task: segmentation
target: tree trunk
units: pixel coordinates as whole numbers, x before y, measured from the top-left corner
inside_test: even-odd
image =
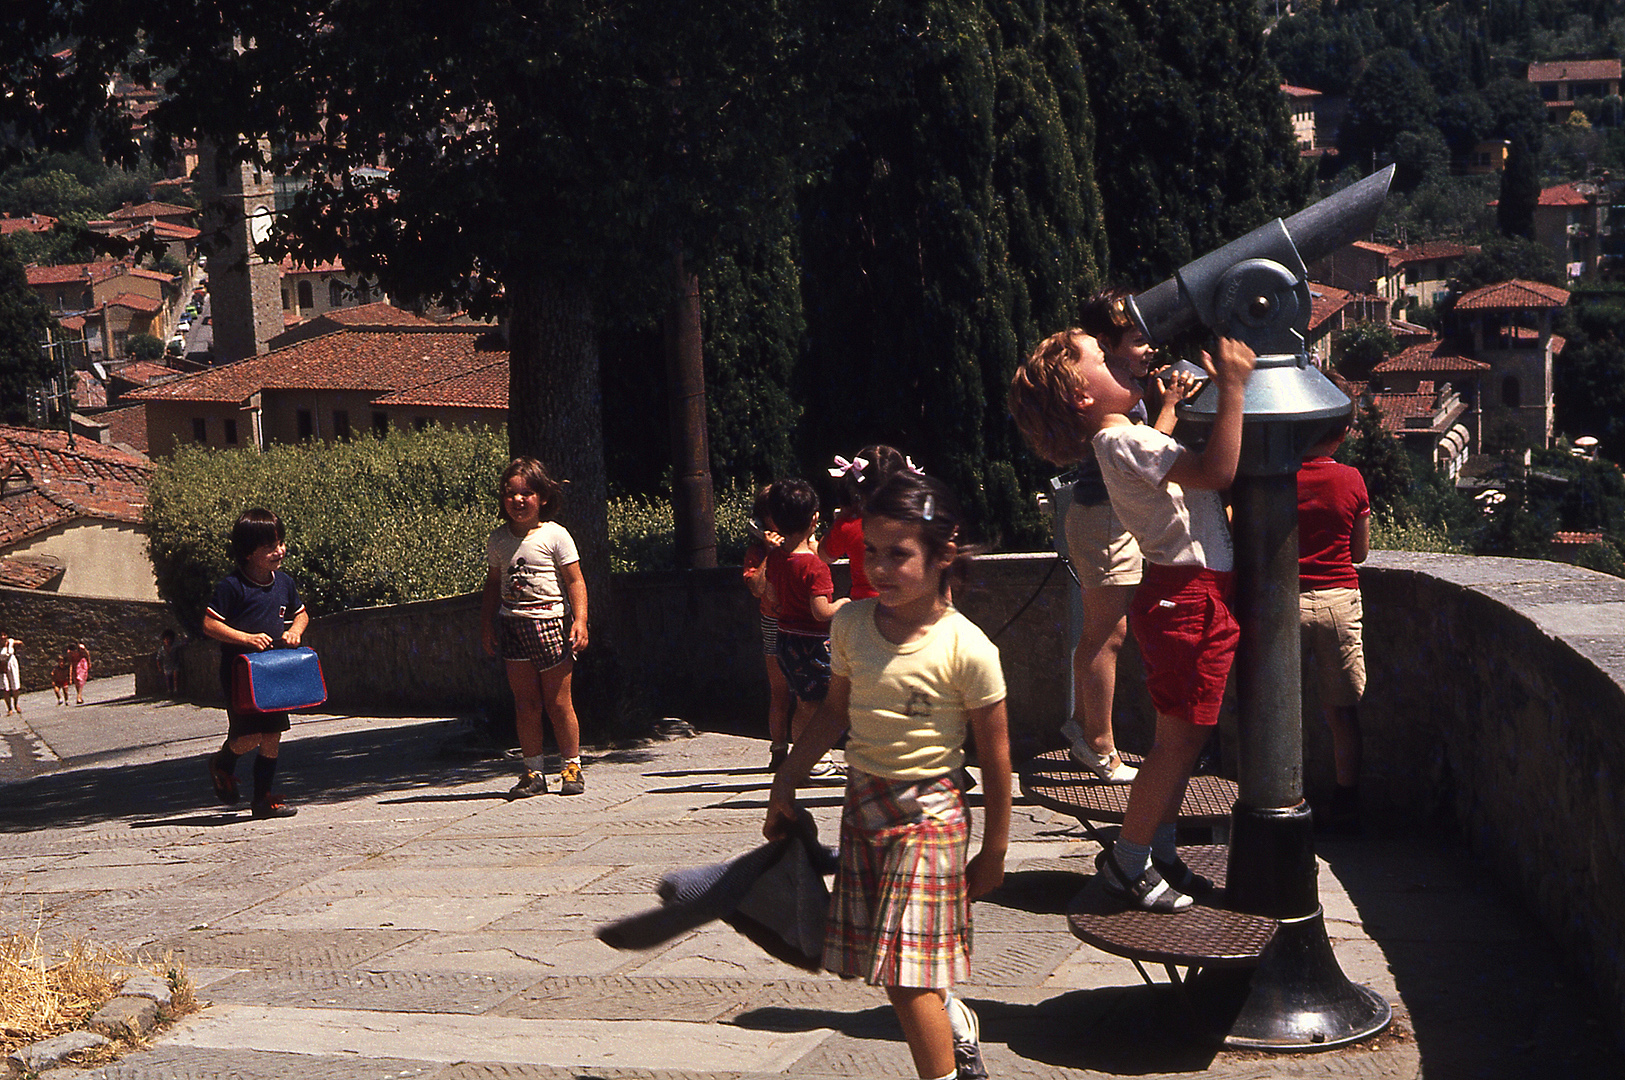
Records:
[[[685,270],[681,253],[674,254],[674,273],[679,292],[666,318],[666,348],[673,473],[672,493],[676,563],[682,569],[713,568],[717,565],[714,489],[709,464],[706,385],[704,373],[700,299],[697,277]]]
[[[541,273],[530,277],[510,277],[505,284],[509,301],[510,380],[508,429],[511,454],[536,456],[556,479],[568,482],[558,519],[570,532],[578,547],[588,592],[591,644],[596,647],[612,645],[607,516],[607,482],[604,456],[599,344],[590,298],[584,284],[567,276]]]

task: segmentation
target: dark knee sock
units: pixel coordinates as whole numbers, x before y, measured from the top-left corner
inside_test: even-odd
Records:
[[[254,790],[254,801],[262,801],[268,797],[277,766],[278,758],[269,758],[261,754],[256,757],[253,768]]]
[[[221,767],[228,773],[233,773],[240,756],[231,750],[229,741],[221,746],[216,756]]]

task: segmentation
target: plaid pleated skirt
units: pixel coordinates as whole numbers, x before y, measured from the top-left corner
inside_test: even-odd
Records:
[[[969,815],[957,776],[950,774],[924,781],[896,781],[850,770],[841,825],[839,866],[826,926],[824,966],[835,973],[862,978],[871,985],[946,989],[968,977],[972,932],[965,886],[965,870],[970,829]]]

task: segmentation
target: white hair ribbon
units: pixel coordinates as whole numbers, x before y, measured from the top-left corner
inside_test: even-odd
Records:
[[[834,458],[836,467],[828,469],[829,477],[838,478],[852,473],[860,482],[864,470],[868,464],[867,460],[861,457],[857,457],[849,461],[838,454]]]

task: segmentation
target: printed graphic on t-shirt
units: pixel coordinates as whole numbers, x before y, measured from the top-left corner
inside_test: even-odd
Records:
[[[520,596],[538,578],[545,573],[544,566],[527,564],[523,556],[514,558],[508,569],[509,580],[508,585],[508,596]]]
[[[929,696],[923,691],[916,689],[911,692],[906,703],[901,711],[903,716],[914,717],[928,717],[932,715],[932,708]]]

